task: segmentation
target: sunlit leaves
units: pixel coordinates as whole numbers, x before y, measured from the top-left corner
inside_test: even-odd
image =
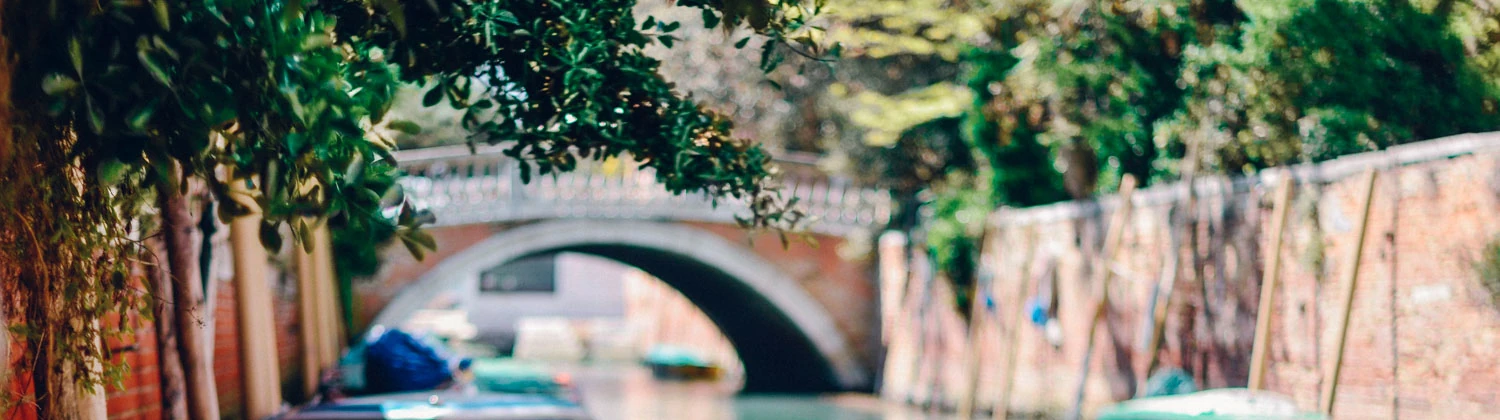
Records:
[[[851,121],[865,130],[865,143],[871,146],[886,147],[894,144],[903,133],[920,124],[940,118],[963,116],[972,101],[972,92],[949,83],[939,83],[889,96],[870,91],[863,91],[850,98],[852,111],[849,115]]]

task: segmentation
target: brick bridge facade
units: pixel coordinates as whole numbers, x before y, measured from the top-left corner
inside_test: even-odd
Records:
[[[789,392],[871,389],[878,353],[878,310],[873,267],[868,258],[840,256],[866,244],[871,233],[890,217],[890,196],[816,175],[812,169],[783,161],[785,190],[817,221],[809,230],[815,245],[794,240],[785,246],[772,234],[755,235],[735,225],[734,216],[748,211],[734,203],[716,203],[703,196],[668,194],[650,174],[623,162],[592,163],[573,172],[522,183],[514,163],[494,149],[472,152],[462,148],[411,151],[397,157],[409,177],[401,183],[411,204],[434,213],[437,251],[419,262],[398,247],[387,252],[386,265],[373,281],[356,287],[357,326],[398,325],[419,309],[459,307],[477,295],[479,272],[519,258],[555,252],[578,252],[612,259],[648,272],[675,288],[701,308],[734,345],[745,367],[745,391]]]

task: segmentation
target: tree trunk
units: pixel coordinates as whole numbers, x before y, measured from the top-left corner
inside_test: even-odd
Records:
[[[53,419],[105,420],[106,416],[104,402],[104,389],[100,385],[91,390],[78,386],[78,376],[71,364],[56,360],[59,350],[52,334],[44,334],[27,340],[28,349],[40,349],[30,359],[30,373],[38,418]],[[54,326],[76,321],[52,316],[57,313],[54,303],[56,299],[46,291],[38,291],[31,299],[25,318],[28,322],[38,322]],[[100,344],[97,340],[90,344],[97,348]],[[99,369],[103,367],[95,363],[92,368]]]
[[[190,417],[196,419],[216,419],[220,417],[216,389],[206,343],[212,326],[203,324],[202,307],[202,286],[193,238],[196,227],[189,210],[187,201],[178,185],[172,184],[158,189],[162,218],[162,228],[172,286],[173,307],[180,339],[178,345],[187,385],[187,403]],[[175,177],[179,174],[174,173],[169,175]]]
[[[5,304],[5,300],[0,300],[0,386],[10,386],[10,371],[11,357],[10,353],[11,345],[7,318],[6,313],[8,309]]]
[[[107,410],[104,387],[102,383],[95,384],[92,389],[82,387],[77,385],[78,376],[73,363],[56,363],[60,370],[54,378],[61,381],[56,393],[51,395],[55,401],[54,407],[59,409],[58,416],[50,418],[88,420],[107,420]],[[96,360],[87,367],[97,375],[102,372],[103,367],[101,362]],[[102,341],[97,337],[88,344],[94,347],[93,353],[102,353]],[[92,322],[97,325],[99,321],[95,318]]]
[[[180,420],[187,419],[187,413],[185,381],[182,360],[178,351],[179,341],[175,303],[171,278],[162,261],[159,260],[147,265],[148,281],[153,282],[158,304],[154,306],[155,325],[157,337],[157,351],[159,368],[163,418],[170,420]],[[158,242],[151,246],[157,256],[166,255],[165,246]]]

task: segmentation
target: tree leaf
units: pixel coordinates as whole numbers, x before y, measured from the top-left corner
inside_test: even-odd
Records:
[[[717,27],[721,20],[721,16],[710,9],[702,9],[702,17],[704,21],[704,28],[709,29]]]
[[[53,73],[44,77],[42,81],[42,91],[46,94],[55,96],[73,91],[78,87],[78,82],[72,78],[58,73]]]
[[[406,22],[402,2],[398,0],[376,0],[372,2],[379,8],[385,10],[385,16],[392,24],[402,38],[406,37],[407,31]]]
[[[662,35],[657,37],[658,41],[662,43],[666,47],[671,48],[673,45],[674,37],[667,35]]]
[[[138,59],[154,79],[166,86],[171,87],[172,83],[167,72],[150,54],[151,47],[149,46],[149,42],[144,36],[138,39],[137,48],[137,55]]]
[[[263,222],[260,226],[259,233],[259,238],[262,244],[265,248],[273,253],[277,252],[281,249],[282,241],[277,225]]]
[[[761,62],[760,66],[763,72],[769,73],[779,65],[783,57],[777,47],[777,43],[768,41],[763,45],[760,58]]]
[[[649,29],[656,24],[655,16],[648,16],[642,25],[640,30],[645,30]]]
[[[82,49],[80,40],[76,37],[69,39],[69,56],[72,64],[77,75],[83,75],[82,64]]]
[[[115,186],[121,181],[128,167],[122,162],[117,159],[110,158],[100,162],[97,170],[100,182],[107,186]]]
[[[293,133],[288,133],[284,140],[290,152],[294,155],[300,155],[307,143],[305,133],[297,132],[291,132]]]
[[[514,14],[508,10],[500,10],[493,16],[495,20],[500,22],[505,23],[512,25],[519,25],[519,22]]]
[[[435,106],[442,100],[444,93],[444,89],[442,84],[435,86],[424,95],[422,105],[428,107]]]
[[[391,129],[410,135],[416,135],[422,133],[422,128],[417,124],[411,121],[405,120],[392,120],[386,125]]]
[[[742,49],[743,48],[747,45],[751,38],[748,36],[746,37],[741,39],[734,44],[734,48],[738,49]]]
[[[145,131],[146,126],[148,125],[157,108],[157,101],[150,101],[139,108],[133,111],[127,119],[127,126],[134,131],[140,132]]]
[[[296,235],[300,240],[303,252],[312,252],[315,243],[313,242],[314,236],[312,231],[307,224],[305,219],[300,219],[298,222],[298,231]]]
[[[103,114],[95,104],[91,95],[85,95],[85,105],[89,123],[91,130],[96,134],[100,134],[104,132],[105,122]]]
[[[413,257],[419,261],[423,260],[425,258],[425,254],[418,243],[404,235],[400,236],[400,240],[403,245]]]
[[[421,245],[428,250],[437,250],[437,245],[433,236],[426,232],[418,230],[408,230],[407,235],[415,242]]]
[[[170,31],[171,25],[170,16],[167,1],[165,0],[158,0],[153,1],[154,17],[163,30]]]

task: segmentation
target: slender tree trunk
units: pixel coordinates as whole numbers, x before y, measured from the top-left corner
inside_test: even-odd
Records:
[[[43,334],[37,338],[28,339],[28,348],[40,350],[29,359],[33,364],[29,366],[34,393],[37,398],[37,415],[43,419],[105,420],[106,416],[104,401],[104,389],[100,385],[91,390],[78,386],[78,376],[71,364],[55,360],[60,350],[51,334]],[[44,322],[54,326],[76,320],[64,319],[54,316],[56,299],[51,293],[41,292],[33,296],[26,318],[29,322]],[[102,344],[97,340],[90,344],[97,348]],[[92,369],[102,369],[101,365],[95,364]],[[97,322],[89,319],[81,322]]]
[[[59,385],[57,394],[52,394],[56,400],[56,406],[62,410],[59,416],[52,418],[86,420],[107,420],[107,408],[105,398],[105,390],[102,383],[97,383],[90,388],[77,386],[78,374],[73,363],[58,363],[59,371],[55,378],[62,381]],[[93,353],[102,353],[102,341],[98,336],[87,345],[94,347]],[[103,367],[101,362],[97,360],[87,366],[96,375],[102,372]],[[96,325],[100,322],[95,319],[90,321]]]
[[[203,324],[202,286],[193,238],[196,227],[189,210],[187,200],[176,184],[158,189],[162,218],[162,228],[172,286],[172,293],[179,336],[178,348],[182,358],[182,365],[187,385],[187,404],[190,417],[196,419],[216,419],[220,417],[216,389],[206,343],[212,326]]]
[[[0,300],[0,386],[9,386],[10,382],[10,367],[11,357],[10,353],[11,343],[9,333],[9,325],[6,314],[7,308],[5,304],[5,300]]]
[[[179,342],[175,303],[171,278],[160,257],[166,254],[164,245],[157,243],[152,247],[158,259],[147,266],[148,281],[153,282],[153,289],[157,291],[157,303],[154,307],[155,325],[158,345],[157,350],[160,378],[163,418],[170,420],[183,420],[188,418],[187,413],[185,381],[182,360],[178,351]]]

